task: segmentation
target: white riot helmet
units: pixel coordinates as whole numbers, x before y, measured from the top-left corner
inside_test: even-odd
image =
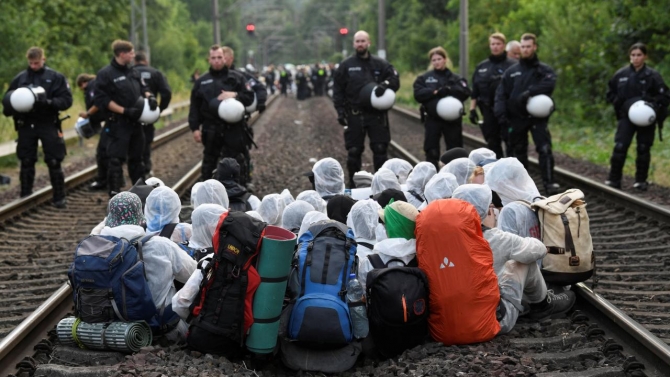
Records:
[[[218,114],[221,119],[228,123],[236,123],[242,120],[244,116],[245,112],[245,108],[243,104],[239,101],[233,98],[228,98],[221,102],[218,108]]]
[[[655,123],[656,119],[656,113],[654,109],[646,102],[642,100],[639,100],[632,104],[628,111],[628,117],[630,121],[634,124],[638,126],[648,126]]]
[[[527,110],[530,115],[537,118],[545,118],[549,117],[554,110],[554,104],[553,100],[549,96],[542,94],[531,97],[528,101],[526,107]]]
[[[12,93],[10,97],[10,101],[12,108],[16,111],[21,113],[25,113],[31,111],[36,103],[38,98],[46,95],[45,90],[41,87],[22,87],[17,89]]]
[[[157,106],[153,111],[150,108],[148,99],[144,98],[143,110],[141,115],[139,121],[146,124],[153,124],[159,119],[160,115],[160,110]]]
[[[254,94],[254,99],[251,105],[250,105],[245,108],[246,112],[250,114],[256,111],[257,109],[257,97],[255,93]]]
[[[459,119],[464,113],[463,106],[462,102],[455,98],[451,96],[447,96],[439,100],[436,106],[436,111],[439,117],[447,121],[453,121]]]
[[[88,139],[89,138],[96,134],[95,133],[92,127],[89,119],[84,119],[86,118],[79,117],[75,125],[75,130],[80,137]]]
[[[386,89],[382,96],[378,97],[375,93],[377,86],[375,86],[372,91],[370,100],[372,107],[378,110],[387,110],[393,107],[395,101],[396,95],[394,91],[390,89]]]

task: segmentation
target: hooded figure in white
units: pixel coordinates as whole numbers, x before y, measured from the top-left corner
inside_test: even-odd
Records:
[[[489,211],[492,200],[492,191],[487,185],[471,184],[465,184],[454,191],[453,198],[464,200],[475,207],[482,221],[484,238],[489,242],[493,255],[493,266],[498,278],[502,301],[505,306],[506,314],[500,322],[502,334],[507,333],[513,329],[519,315],[524,310],[521,302],[523,297],[532,304],[543,302],[547,296],[547,288],[536,261],[542,259],[546,254],[546,248],[542,242],[532,237],[521,237],[494,227],[495,223],[492,211]]]
[[[531,203],[541,196],[533,180],[520,162],[515,158],[503,158],[496,162],[485,174],[485,183],[494,191],[498,194],[501,200],[504,207],[509,203],[520,200],[526,201]]]
[[[245,213],[250,216],[258,220],[263,221],[264,221],[261,215],[256,211],[252,211],[254,210],[250,211],[246,211]]]
[[[476,167],[475,163],[468,158],[458,158],[451,161],[440,170],[440,173],[452,173],[456,178],[458,184],[461,185],[468,183],[468,179],[470,178]]]
[[[310,211],[304,216],[297,236],[299,240],[303,234],[309,230],[310,226],[320,221],[329,220],[329,219],[325,213],[317,211]]]
[[[478,166],[485,161],[496,160],[496,153],[491,150],[487,148],[479,148],[470,152],[469,156],[468,158],[473,161],[474,164]]]
[[[524,204],[517,202],[511,202],[504,206],[500,212],[498,218],[497,227],[506,232],[512,233],[524,237],[533,237],[539,239],[541,237],[538,216]]]
[[[196,262],[183,250],[173,242],[166,238],[155,236],[144,243],[142,250],[147,283],[155,305],[159,311],[170,305],[176,290],[172,280],[186,282],[196,268]],[[100,234],[124,238],[130,241],[141,240],[145,235],[145,231],[140,225],[142,217],[142,206],[141,201],[137,195],[127,192],[121,192],[110,199],[106,224]],[[177,332],[184,337],[188,328],[181,322],[176,329],[165,335],[170,339],[176,339]]]
[[[212,240],[219,218],[228,211],[221,206],[213,204],[203,204],[193,211],[192,215],[193,227],[193,242],[197,248],[204,249],[212,247]],[[183,287],[171,298],[172,310],[184,320],[188,319],[189,313],[189,309],[199,290],[203,276],[201,271],[198,269],[192,273]],[[206,267],[211,259],[211,254],[203,259],[200,269]]]
[[[344,194],[345,186],[343,169],[338,161],[329,157],[320,160],[316,162],[312,169],[314,176],[315,189],[323,199],[327,200],[336,195]]]
[[[203,182],[197,182],[192,186],[190,196],[190,202],[192,207],[195,208],[196,199],[195,198],[198,190],[203,184]]]
[[[302,223],[303,219],[308,212],[314,211],[314,207],[310,204],[304,201],[296,201],[289,204],[284,210],[282,217],[282,228],[283,228],[297,234],[299,230]]]
[[[313,206],[315,211],[318,211],[326,214],[327,210],[327,202],[314,190],[304,190],[296,197],[296,201],[304,201],[308,203]]]
[[[423,209],[430,203],[436,200],[451,198],[453,191],[459,186],[454,175],[450,173],[438,173],[431,178],[426,185],[424,191],[425,202],[419,207],[419,211]]]
[[[424,193],[426,185],[437,172],[436,168],[432,163],[423,161],[416,165],[409,175],[407,182],[407,191],[405,191],[405,196],[408,202],[418,208],[420,207],[425,200]]]
[[[347,218],[347,226],[352,229],[357,243],[357,255],[360,261],[367,258],[367,255],[371,253],[376,243],[376,236],[375,232],[376,228],[379,223],[379,217],[378,212],[381,208],[377,202],[371,199],[357,201],[352,207]]]
[[[284,201],[280,195],[275,193],[264,196],[259,207],[257,211],[261,216],[265,222],[269,225],[281,226],[282,222],[282,216],[285,206]]]
[[[153,189],[146,199],[144,211],[144,215],[146,220],[146,228],[147,234],[159,234],[167,224],[173,223],[177,224],[169,239],[177,243],[185,243],[189,241],[192,233],[191,224],[184,223],[180,223],[179,215],[181,210],[181,202],[176,192],[170,188],[165,186]]]
[[[227,209],[229,208],[229,199],[224,185],[216,179],[210,179],[203,182],[198,188],[192,200],[192,202],[194,209],[201,205],[206,203],[219,205]]]
[[[378,194],[387,189],[391,189],[402,190],[401,186],[395,174],[390,170],[382,167],[374,174],[371,186],[371,193],[373,196]]]
[[[280,193],[280,194],[285,204],[285,206],[287,206],[294,202],[295,200],[290,191],[291,190],[285,189]]]
[[[401,185],[406,183],[411,171],[413,170],[413,166],[407,161],[403,159],[393,158],[386,161],[380,168],[386,168],[394,172],[397,177],[398,181]]]

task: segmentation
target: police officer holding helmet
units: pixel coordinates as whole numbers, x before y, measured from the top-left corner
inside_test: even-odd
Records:
[[[505,48],[506,38],[502,33],[496,32],[489,37],[489,46],[491,54],[487,59],[479,63],[475,69],[472,80],[472,99],[470,103],[470,109],[469,118],[472,124],[477,125],[479,118],[476,108],[478,106],[483,118],[483,122],[480,126],[483,135],[487,143],[487,148],[495,152],[498,159],[504,157],[501,142],[507,139],[507,130],[501,128],[493,112],[495,97],[495,93],[503,74],[506,70],[517,62],[516,60],[508,57]]]
[[[66,77],[45,65],[46,58],[43,49],[31,46],[26,55],[29,64],[28,68],[17,75],[12,81],[7,92],[3,98],[3,112],[5,116],[12,116],[18,133],[17,157],[20,161],[20,175],[21,197],[29,196],[32,192],[35,175],[35,164],[38,158],[37,154],[38,140],[42,142],[45,162],[48,167],[50,179],[53,189],[53,206],[63,209],[66,205],[66,196],[63,170],[61,164],[66,154],[66,149],[59,118],[59,111],[63,111],[71,107],[73,100],[69,84]]]
[[[102,132],[106,133],[107,139],[108,173],[107,182],[110,196],[114,195],[120,191],[123,180],[122,164],[127,161],[129,175],[133,183],[144,177],[145,170],[143,162],[143,153],[145,142],[143,127],[139,121],[144,109],[145,97],[152,111],[158,107],[157,100],[142,81],[139,72],[131,67],[135,55],[133,43],[122,40],[116,40],[111,44],[114,56],[109,64],[97,73],[94,103],[98,108],[106,110],[107,117],[105,127]]]
[[[198,78],[194,84],[191,94],[190,107],[188,121],[193,134],[194,141],[204,145],[201,179],[206,180],[211,178],[220,158],[225,157],[235,158],[244,152],[248,138],[244,128],[244,107],[252,104],[254,97],[254,93],[246,87],[246,79],[238,72],[227,67],[224,52],[220,45],[213,45],[209,51],[209,71]]]
[[[333,100],[338,116],[338,122],[345,127],[344,135],[347,152],[347,168],[349,176],[349,184],[351,188],[355,187],[352,176],[361,169],[365,138],[366,132],[370,139],[370,147],[373,153],[373,161],[375,170],[379,169],[387,159],[387,150],[390,139],[390,132],[386,110],[381,110],[373,108],[370,103],[370,97],[365,90],[375,86],[373,95],[377,97],[385,96],[386,89],[396,92],[400,86],[398,74],[391,64],[379,57],[371,55],[369,51],[370,38],[367,32],[363,31],[355,32],[353,46],[356,53],[342,62],[334,74]]]
[[[530,131],[538,153],[541,174],[545,190],[548,195],[553,195],[559,192],[559,185],[554,182],[554,160],[552,152],[551,136],[548,127],[548,120],[551,110],[546,112],[546,116],[540,117],[534,116],[529,113],[528,106],[530,97],[542,95],[551,96],[555,87],[557,77],[552,68],[545,64],[540,62],[536,53],[537,47],[535,34],[527,33],[521,36],[521,58],[519,62],[506,70],[496,91],[494,113],[501,127],[507,127],[509,137],[510,157],[516,157],[528,170],[528,132]]]
[[[469,97],[471,92],[466,80],[459,75],[452,72],[447,66],[449,60],[446,50],[441,47],[435,47],[429,51],[428,56],[434,69],[418,77],[415,81],[413,87],[415,100],[421,104],[422,118],[426,120],[424,124],[425,130],[424,149],[426,156],[426,161],[432,162],[439,171],[440,143],[441,136],[444,135],[447,150],[458,147],[463,147],[462,128],[463,102]],[[448,109],[453,115],[442,118],[438,112],[438,106],[453,106],[455,109]],[[439,103],[441,100],[448,97],[453,97],[453,101],[447,105]]]
[[[641,43],[635,43],[629,48],[630,65],[619,69],[609,82],[606,96],[608,101],[613,104],[617,120],[617,130],[615,136],[615,146],[610,160],[611,166],[608,179],[605,183],[614,188],[621,189],[622,173],[629,147],[635,134],[637,133],[637,149],[636,170],[634,188],[641,191],[646,191],[648,187],[647,181],[651,158],[651,149],[655,136],[656,123],[661,127],[667,115],[667,108],[670,101],[670,94],[667,86],[658,72],[645,64],[647,57],[647,46]],[[646,115],[641,120],[635,119],[635,107],[639,105],[643,108],[639,111],[647,111]]]
[[[84,96],[86,111],[79,114],[81,118],[89,120],[92,129],[97,130],[101,129],[101,124],[105,119],[105,114],[94,104],[96,80],[94,75],[83,73],[77,77],[76,83],[79,88],[84,92]],[[96,151],[97,175],[96,179],[90,186],[90,190],[104,190],[107,186],[107,170],[109,162],[107,156],[107,133],[101,131]]]

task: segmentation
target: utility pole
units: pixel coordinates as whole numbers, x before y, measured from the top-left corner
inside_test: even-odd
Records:
[[[378,49],[377,54],[381,59],[386,59],[385,34],[385,24],[386,20],[385,11],[385,0],[378,0],[378,45]]]
[[[146,0],[141,0],[141,5],[138,7],[136,0],[131,0],[131,21],[130,40],[137,50],[143,50],[146,54],[148,59],[150,59],[150,47],[148,42],[146,8]],[[141,23],[142,33],[142,43],[140,43],[137,33]],[[141,13],[141,21],[137,21],[137,12]]]
[[[460,46],[459,50],[460,54],[459,59],[459,72],[461,76],[465,78],[469,77],[468,74],[468,64],[469,66],[468,53],[468,0],[460,0],[460,35],[459,42]]]
[[[212,0],[212,11],[213,33],[213,43],[219,45],[221,44],[220,34],[220,26],[219,13],[218,0]]]
[[[147,16],[146,7],[146,0],[142,0],[141,6],[142,8],[142,18],[143,40],[143,49],[146,53],[147,59],[150,63],[150,48],[148,40],[147,25],[147,19],[146,14]]]

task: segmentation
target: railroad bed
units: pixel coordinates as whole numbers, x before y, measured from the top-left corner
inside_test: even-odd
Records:
[[[621,329],[612,330],[601,320],[600,315],[580,310],[588,304],[580,301],[578,309],[560,318],[536,322],[521,319],[511,333],[481,344],[448,347],[432,342],[407,351],[398,358],[380,362],[370,358],[361,358],[355,368],[342,375],[425,375],[558,376],[564,373],[579,376],[664,376],[668,369],[661,369],[641,356],[648,357],[648,351],[631,349],[629,339],[620,336]],[[254,182],[258,196],[288,188],[295,195],[311,186],[302,174],[309,171],[314,159],[332,156],[344,164],[347,154],[342,147],[341,127],[336,123],[332,105],[323,97],[300,102],[290,98],[279,98],[275,105],[269,108],[255,127],[259,150],[251,150],[254,161]],[[191,351],[180,345],[164,347],[157,344],[131,356],[110,353],[83,351],[58,345],[51,333],[51,343],[43,342],[35,356],[35,376],[66,376],[99,375],[145,376],[294,375],[277,360],[263,361],[250,358],[233,363],[223,358]],[[585,191],[592,220],[592,227],[599,265],[604,266],[622,264],[621,253],[631,257],[634,252],[618,253],[609,250],[625,250],[625,243],[617,243],[622,240],[644,248],[658,246],[665,249],[644,253],[644,264],[658,263],[648,269],[662,270],[659,264],[667,250],[661,235],[668,232],[665,225],[657,219],[653,229],[624,204],[595,201],[600,195]],[[607,277],[608,267],[602,267],[598,292],[606,287],[606,282],[630,278],[622,272],[630,271],[631,265],[627,264],[618,271],[621,279]],[[62,246],[63,264],[69,263],[76,240]],[[391,122],[394,127],[418,127],[408,119],[404,125],[391,114]],[[626,237],[622,234],[639,228],[652,231]],[[364,167],[371,171],[370,158],[366,151]],[[609,223],[608,217],[620,214],[625,218]],[[98,203],[104,216],[106,198]],[[630,283],[617,289],[636,290]],[[404,138],[396,139],[399,143],[410,149]],[[610,254],[618,256],[620,264],[608,258]],[[650,254],[659,254],[656,262],[651,262]],[[103,217],[91,216],[93,225]],[[82,192],[82,198],[93,197],[87,192]],[[650,297],[651,304],[660,302]],[[91,227],[82,225],[86,233]]]

